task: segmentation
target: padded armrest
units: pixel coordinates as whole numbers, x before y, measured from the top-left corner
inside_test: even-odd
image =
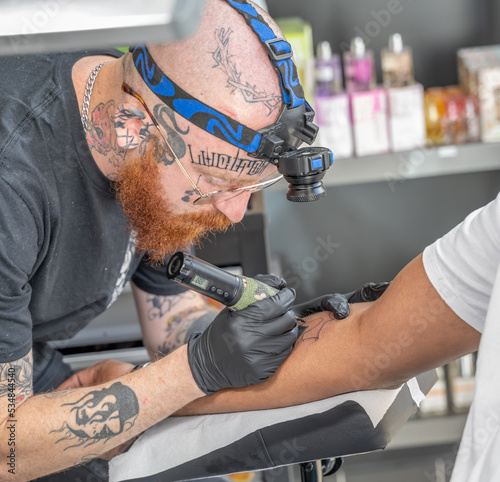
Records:
[[[114,458],[110,464],[110,482],[139,480],[144,481],[182,481],[272,468],[315,460],[364,453],[384,448],[409,418],[437,380],[436,371],[431,371],[411,380],[396,390],[380,390],[356,392],[302,405],[278,409],[226,414],[168,418],[145,432],[126,453]]]

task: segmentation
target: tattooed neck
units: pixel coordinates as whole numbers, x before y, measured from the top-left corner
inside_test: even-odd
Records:
[[[146,116],[138,109],[127,107],[120,105],[117,106],[112,99],[107,102],[98,104],[93,110],[88,121],[87,142],[92,152],[99,154],[105,157],[110,165],[114,167],[120,167],[123,163],[128,149],[139,146],[150,134],[153,130],[154,126],[151,122],[147,122]],[[133,127],[138,120],[142,121],[142,126],[138,133]]]

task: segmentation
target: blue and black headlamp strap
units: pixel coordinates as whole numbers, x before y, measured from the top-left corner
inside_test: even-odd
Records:
[[[242,15],[264,45],[279,76],[283,100],[285,105],[277,122],[265,128],[256,131],[223,114],[190,95],[166,76],[157,65],[145,45],[141,44],[131,48],[135,67],[144,81],[159,99],[180,115],[202,129],[223,140],[246,151],[250,155],[272,161],[281,154],[292,149],[296,149],[302,141],[312,144],[318,128],[312,123],[314,112],[304,99],[304,93],[299,81],[296,68],[291,58],[292,54],[291,46],[286,40],[277,38],[272,30],[254,8],[244,0],[225,0]]]

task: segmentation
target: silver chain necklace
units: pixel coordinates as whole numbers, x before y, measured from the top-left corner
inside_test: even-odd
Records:
[[[101,68],[107,62],[103,62],[95,67],[90,75],[86,85],[83,102],[81,114],[81,121],[83,126],[84,132],[87,132],[87,127],[91,96],[96,78]]]

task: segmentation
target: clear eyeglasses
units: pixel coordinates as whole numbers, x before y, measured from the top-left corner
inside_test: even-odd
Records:
[[[231,189],[221,190],[203,193],[187,172],[170,145],[166,137],[163,133],[158,122],[140,95],[134,89],[124,82],[121,89],[128,94],[139,100],[150,117],[165,143],[171,152],[176,162],[192,186],[194,191],[198,194],[198,198],[194,200],[193,204],[198,205],[209,204],[213,204],[221,201],[225,201],[241,194],[249,192],[251,193],[259,191],[272,185],[281,180],[284,176],[277,172],[260,180],[259,182],[249,185]]]

